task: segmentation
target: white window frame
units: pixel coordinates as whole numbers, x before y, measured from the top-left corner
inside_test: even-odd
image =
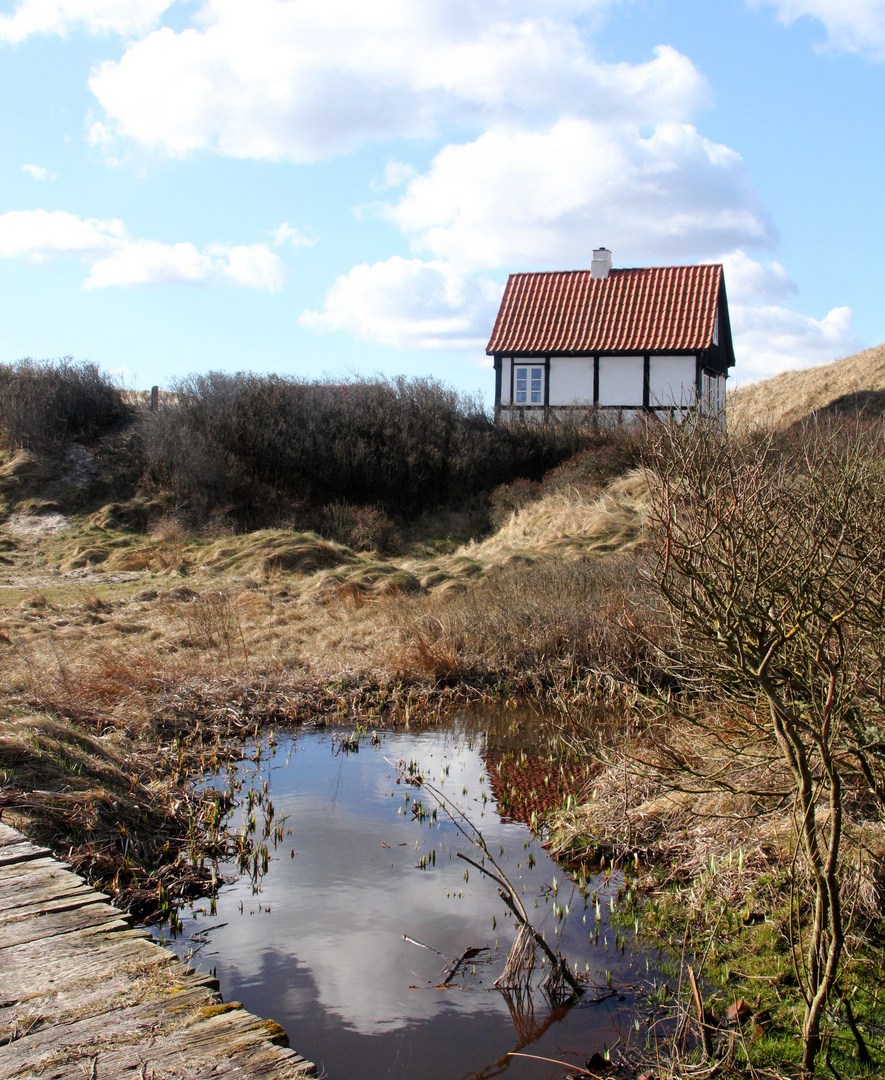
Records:
[[[521,406],[544,406],[544,399],[545,363],[515,363],[513,367],[512,382],[512,400],[514,405]]]

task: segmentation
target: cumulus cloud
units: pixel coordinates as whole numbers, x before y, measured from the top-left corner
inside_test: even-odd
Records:
[[[11,211],[0,216],[0,257],[24,259],[35,262],[44,262],[56,257],[77,255],[87,257],[96,257],[126,243],[125,226],[119,219],[101,219],[84,218],[62,211],[47,211],[40,209],[31,211]]]
[[[785,305],[798,292],[783,266],[775,261],[756,261],[740,249],[716,259],[724,266],[736,360],[732,376],[739,383],[771,376],[783,371],[813,366],[834,360],[858,350],[861,346],[852,329],[852,313],[850,307],[836,307],[821,319],[798,313]]]
[[[491,131],[466,144],[445,146],[426,173],[410,181],[401,200],[381,211],[410,237],[415,248],[464,266],[484,268],[503,266],[523,269],[588,265],[591,249],[602,243],[614,250],[617,266],[638,258],[670,262],[708,258],[715,253],[742,245],[765,246],[772,242],[774,230],[752,187],[739,154],[702,136],[688,123],[661,122],[647,136],[634,124],[615,125],[565,118],[545,131]]]
[[[822,23],[827,32],[828,45],[834,49],[861,53],[877,60],[885,60],[885,0],[747,0],[751,7],[774,7],[781,22],[788,25],[802,17],[811,17]]]
[[[767,377],[783,371],[815,366],[856,352],[861,346],[852,329],[852,313],[849,307],[836,307],[820,320],[777,305],[737,305],[730,308],[736,355],[736,365],[732,375],[739,383]]]
[[[762,302],[774,304],[783,304],[798,291],[781,263],[774,261],[762,261],[751,258],[741,248],[717,258],[713,261],[722,263],[725,273],[727,292],[730,303],[741,303]]]
[[[304,311],[298,323],[318,332],[344,330],[360,338],[399,348],[458,350],[483,350],[502,294],[502,287],[490,280],[469,278],[444,261],[426,262],[394,256],[386,261],[355,266],[349,273],[337,279],[327,293],[322,311]]]
[[[169,243],[130,237],[121,219],[86,219],[66,212],[38,210],[12,211],[0,216],[0,257],[42,262],[68,257],[77,257],[90,268],[83,287],[90,290],[118,286],[124,287],[167,284],[205,284],[226,280],[248,288],[274,292],[283,287],[284,263],[268,244],[236,245],[212,244],[199,251],[191,242]]]
[[[708,99],[709,86],[688,58],[669,47],[658,48],[651,60],[637,65],[596,60],[579,22],[611,5],[615,0],[579,0],[547,4],[539,16],[537,0],[423,0],[419,3],[400,0],[328,0],[323,4],[277,0],[206,0],[191,26],[178,33],[165,26],[132,45],[118,62],[105,62],[89,82],[105,113],[101,137],[113,131],[146,147],[178,157],[202,149],[240,158],[310,161],[351,150],[365,141],[431,134],[443,123],[459,123],[481,129],[490,125],[534,123],[565,115],[653,122],[664,117],[684,119]]]
[[[148,32],[157,26],[163,13],[175,0],[20,0],[12,14],[0,14],[0,40],[16,44],[33,35],[57,35],[64,36],[73,30],[103,35],[113,33],[128,37],[134,37]]]
[[[27,163],[21,166],[21,171],[29,175],[34,179],[39,181],[52,180],[57,179],[57,175],[51,172],[45,168],[32,163]]]

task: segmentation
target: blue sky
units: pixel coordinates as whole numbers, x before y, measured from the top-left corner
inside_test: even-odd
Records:
[[[432,375],[489,399],[494,382],[483,351],[509,271],[587,267],[593,247],[607,245],[617,266],[724,262],[741,382],[841,357],[885,339],[885,0],[342,0],[0,0],[0,296],[0,362],[67,355],[95,361],[137,389],[211,369],[269,371],[311,378],[352,374]]]

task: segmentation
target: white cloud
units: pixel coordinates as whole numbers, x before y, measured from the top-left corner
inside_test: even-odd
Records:
[[[158,25],[162,14],[176,0],[20,0],[12,15],[0,14],[0,40],[16,44],[33,35],[64,35],[76,30],[102,35],[113,33],[128,37],[134,37],[148,32]]]
[[[257,243],[249,245],[238,245],[228,248],[220,247],[213,249],[213,257],[217,260],[218,272],[238,284],[249,288],[271,292],[278,292],[283,287],[285,276],[284,265],[280,257],[268,249],[266,245]]]
[[[771,6],[776,9],[780,21],[788,25],[802,17],[815,18],[823,24],[827,32],[829,44],[833,49],[863,53],[876,60],[885,60],[885,0],[746,0],[751,7]]]
[[[371,184],[372,188],[379,191],[387,189],[400,187],[417,176],[418,172],[413,166],[396,160],[390,160],[385,166],[382,178],[373,180]]]
[[[21,166],[21,171],[29,175],[34,179],[39,181],[52,180],[57,179],[57,174],[51,172],[45,168],[32,163],[27,163]]]
[[[729,307],[736,354],[736,364],[731,376],[739,383],[767,377],[783,371],[815,366],[856,352],[861,346],[852,329],[852,313],[850,307],[836,307],[820,320],[776,305],[735,305]]]
[[[821,320],[791,310],[784,304],[798,291],[780,263],[756,261],[740,249],[718,258],[724,267],[736,361],[731,377],[739,383],[769,377],[782,371],[808,367],[834,360],[858,350],[860,345],[852,330],[852,313],[849,307],[835,307]]]
[[[122,221],[81,218],[63,211],[9,211],[0,217],[0,257],[42,262],[65,257],[77,257],[91,268],[83,286],[89,290],[118,286],[126,287],[165,284],[204,284],[226,280],[248,288],[275,292],[283,287],[284,263],[268,244],[239,245],[215,244],[199,250],[190,242],[172,243],[130,237]]]
[[[348,274],[338,278],[327,292],[323,312],[304,311],[298,322],[318,332],[345,330],[362,339],[402,348],[457,350],[484,350],[502,293],[502,287],[488,279],[469,279],[444,261],[425,262],[394,256],[386,261],[355,266]]]
[[[273,246],[277,247],[288,244],[294,247],[311,247],[315,245],[317,241],[315,236],[310,236],[291,226],[287,222],[283,222],[272,232]]]
[[[730,304],[737,303],[758,302],[782,304],[797,292],[796,287],[781,264],[775,261],[763,262],[753,259],[740,248],[713,260],[723,264],[725,274],[727,293]]]
[[[105,111],[101,137],[112,131],[151,149],[177,156],[204,149],[240,158],[309,161],[350,150],[366,141],[431,134],[444,123],[458,122],[479,130],[493,124],[548,122],[561,115],[653,122],[664,117],[684,119],[709,98],[708,84],[688,59],[670,47],[660,47],[650,61],[637,65],[596,60],[576,20],[606,9],[615,0],[586,0],[548,4],[540,17],[536,0],[373,0],[329,0],[322,4],[276,0],[206,0],[191,26],[178,34],[166,26],[130,46],[119,62],[107,62],[95,72],[89,84]]]
[[[545,266],[587,266],[592,248],[602,243],[613,249],[617,266],[637,259],[673,262],[706,258],[739,245],[766,246],[773,240],[773,227],[753,191],[740,155],[703,137],[689,123],[660,123],[645,137],[636,124],[605,124],[566,118],[545,131],[490,131],[468,144],[446,146],[436,157],[427,173],[410,181],[400,202],[382,211],[411,237],[415,248],[464,266],[530,269]]]
[[[35,262],[45,262],[55,257],[76,255],[92,258],[115,249],[126,242],[123,222],[117,219],[103,220],[79,217],[63,211],[47,211],[40,209],[31,211],[11,211],[0,216],[0,257],[24,259]]]

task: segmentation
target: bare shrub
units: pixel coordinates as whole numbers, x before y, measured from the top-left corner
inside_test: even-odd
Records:
[[[760,777],[777,765],[787,777],[786,797],[794,802],[796,841],[811,895],[810,910],[797,912],[796,938],[805,950],[795,955],[795,969],[806,1004],[803,1032],[803,1071],[810,1073],[821,1047],[824,1015],[838,999],[848,916],[843,909],[846,824],[852,803],[873,803],[871,826],[881,834],[885,797],[885,455],[882,425],[832,423],[811,425],[776,436],[762,433],[736,444],[717,430],[700,426],[666,431],[654,461],[661,479],[649,518],[658,548],[657,579],[674,617],[684,685],[718,700],[716,722],[706,710],[684,709],[684,718],[719,754],[687,754],[661,740],[658,749],[670,771],[688,791],[720,790],[737,793],[758,790]]]
[[[649,437],[654,437],[655,426],[649,427],[643,424],[624,425],[620,424],[612,427],[591,427],[587,432],[582,448],[547,473],[543,478],[542,495],[563,490],[577,491],[583,494],[593,492],[606,486],[613,480],[640,465],[645,457],[649,444]]]
[[[186,622],[190,639],[197,647],[207,650],[222,649],[230,661],[235,651],[240,651],[247,660],[248,653],[238,613],[227,592],[223,590],[214,590],[197,595],[181,608],[181,613]]]
[[[504,524],[512,514],[540,497],[542,492],[542,486],[540,482],[523,478],[519,478],[510,483],[502,485],[495,489],[490,496],[491,512],[491,523],[497,528]]]
[[[96,364],[66,357],[59,360],[37,362],[28,357],[11,365],[0,364],[0,444],[10,449],[58,450],[70,442],[87,442],[118,425],[130,412],[122,392]]]
[[[345,502],[335,502],[324,507],[321,512],[321,534],[356,551],[375,551],[382,554],[395,553],[400,548],[400,536],[395,524],[382,509],[372,506],[353,506]]]
[[[382,508],[386,514],[415,516],[436,506],[463,506],[477,495],[522,475],[536,479],[587,444],[589,430],[566,422],[537,425],[495,425],[478,399],[466,396],[432,379],[355,380],[340,385],[318,384],[275,376],[211,374],[191,376],[175,385],[174,402],[145,418],[146,480],[167,493],[200,523],[217,507],[234,507],[241,526],[253,528],[291,519],[293,510],[341,503]]]

